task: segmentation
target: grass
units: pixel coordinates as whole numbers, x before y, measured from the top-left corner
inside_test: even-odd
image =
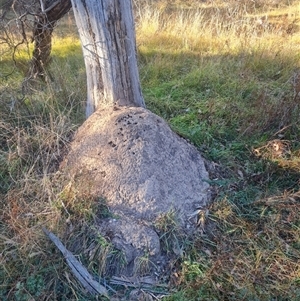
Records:
[[[205,216],[205,228],[192,239],[184,236],[177,227],[173,212],[157,220],[156,225],[165,252],[175,254],[163,279],[168,283],[171,294],[163,300],[299,300],[300,267],[299,182],[299,112],[299,78],[300,63],[299,44],[300,8],[297,1],[282,1],[277,5],[267,1],[206,1],[186,1],[147,1],[136,3],[138,57],[143,93],[149,109],[166,119],[174,130],[197,146],[203,155],[207,159],[214,199]],[[1,48],[0,61],[0,198],[0,300],[92,300],[74,279],[60,255],[41,232],[42,224],[58,234],[69,249],[97,276],[113,273],[115,257],[122,261],[122,254],[117,254],[106,237],[99,237],[91,227],[94,218],[100,212],[107,214],[106,203],[89,197],[88,185],[85,193],[78,195],[76,178],[66,183],[56,169],[67,150],[69,142],[75,130],[84,121],[85,85],[85,71],[79,43],[71,17],[67,17],[56,29],[49,72],[54,80],[46,83],[35,83],[24,96],[20,88],[31,48],[19,46],[15,63],[5,48]],[[140,258],[140,269],[147,271],[148,258]]]

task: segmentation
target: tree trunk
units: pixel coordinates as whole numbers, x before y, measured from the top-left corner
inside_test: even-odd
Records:
[[[70,0],[61,1],[59,0],[51,0],[46,2],[46,7],[40,7],[40,11],[36,14],[33,32],[34,48],[33,53],[33,57],[30,63],[29,69],[27,73],[27,78],[29,79],[39,77],[43,79],[45,78],[45,69],[50,60],[50,57],[52,45],[52,33],[55,25],[57,21],[65,15],[70,9],[72,5]]]
[[[124,106],[145,106],[140,86],[136,55],[136,51],[135,32],[131,0],[72,0],[73,8],[78,29],[82,45],[87,74],[87,104],[86,113],[87,117],[93,113],[99,105],[104,106],[111,106],[115,105]]]
[[[26,77],[29,79],[33,79],[38,78],[45,79],[45,69],[48,64],[50,60],[50,56],[52,45],[52,36],[53,28],[54,24],[49,24],[45,15],[41,14],[42,15],[37,16],[35,21],[33,34],[34,46],[33,54]]]

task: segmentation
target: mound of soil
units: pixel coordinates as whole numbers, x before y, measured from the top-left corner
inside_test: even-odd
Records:
[[[117,248],[123,251],[130,271],[134,271],[134,261],[146,253],[155,258],[161,255],[159,236],[155,230],[155,222],[158,218],[172,210],[176,212],[176,220],[183,230],[189,232],[195,228],[194,219],[190,218],[198,207],[205,207],[210,197],[208,179],[208,174],[204,165],[203,159],[197,149],[172,131],[164,120],[146,109],[139,107],[114,107],[97,111],[80,127],[73,140],[70,151],[60,167],[79,183],[77,190],[88,188],[89,192],[92,196],[105,198],[108,207],[114,217],[99,221],[99,229],[104,235],[108,235]]]

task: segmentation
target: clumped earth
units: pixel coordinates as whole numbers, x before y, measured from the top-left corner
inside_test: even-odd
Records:
[[[92,115],[78,130],[71,145],[70,151],[60,168],[71,178],[75,180],[77,192],[88,190],[90,195],[96,198],[104,198],[110,211],[111,217],[104,219],[100,219],[97,226],[102,235],[108,236],[115,247],[123,252],[127,265],[123,271],[127,276],[137,271],[136,262],[146,254],[154,262],[161,259],[160,237],[154,225],[164,215],[168,215],[171,211],[176,213],[174,217],[183,231],[190,235],[196,228],[196,210],[205,207],[210,200],[210,187],[208,183],[208,176],[203,159],[197,149],[172,131],[164,120],[146,109],[139,107],[113,107],[99,110]]]

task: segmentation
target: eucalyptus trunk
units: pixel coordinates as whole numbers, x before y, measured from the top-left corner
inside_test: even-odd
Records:
[[[87,76],[87,98],[86,117],[90,115],[99,107],[119,105],[117,106],[145,106],[141,90],[137,63],[134,21],[132,11],[132,5],[131,0],[72,0],[73,8],[82,46]]]

